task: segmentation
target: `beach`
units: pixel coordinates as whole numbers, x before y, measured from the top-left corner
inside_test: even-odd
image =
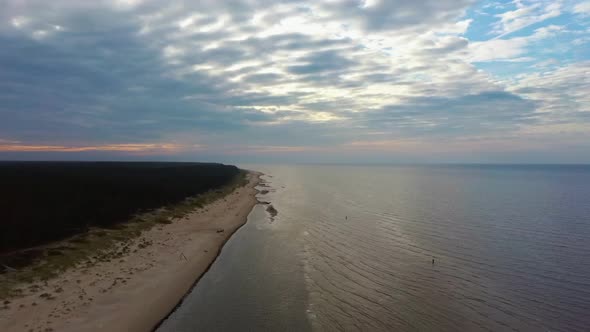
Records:
[[[126,247],[125,253],[107,262],[98,262],[91,266],[72,268],[54,279],[22,286],[26,290],[21,297],[5,300],[0,311],[0,331],[151,331],[173,310],[195,283],[207,270],[216,258],[224,244],[238,228],[246,222],[248,215],[257,202],[255,188],[259,182],[260,173],[248,172],[248,185],[235,189],[232,193],[190,213],[183,218],[150,229],[128,243],[119,244]],[[115,252],[121,248],[112,248]]]

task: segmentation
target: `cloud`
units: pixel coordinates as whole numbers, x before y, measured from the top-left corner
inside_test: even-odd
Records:
[[[294,74],[304,75],[307,74],[340,71],[346,70],[356,65],[356,63],[339,54],[332,50],[330,51],[326,51],[310,54],[300,58],[296,61],[303,63],[301,64],[295,65],[288,67],[288,71]]]
[[[345,24],[350,23],[358,27],[369,31],[414,29],[427,30],[435,26],[441,26],[462,16],[468,6],[475,2],[471,0],[457,0],[453,1],[445,0],[440,1],[434,0],[413,1],[401,0],[394,1],[378,0],[368,1],[338,0],[334,1],[320,2],[313,7],[312,11],[317,12],[322,19],[336,20]]]
[[[15,147],[45,147],[61,151],[98,147],[169,146],[200,146],[207,150],[232,151],[243,149],[254,153],[288,151],[317,151],[376,136],[385,141],[412,140],[422,136],[452,138],[515,133],[559,120],[544,110],[563,109],[566,96],[556,97],[560,85],[548,86],[541,81],[547,74],[499,79],[481,68],[481,63],[501,61],[541,71],[551,69],[531,66],[537,58],[530,50],[550,38],[567,33],[564,27],[556,25],[535,26],[533,32],[506,39],[508,34],[543,21],[563,11],[560,3],[516,1],[513,10],[505,4],[496,4],[493,10],[501,10],[495,32],[502,38],[472,42],[471,29],[477,18],[467,16],[474,0],[283,1],[259,0],[204,1],[118,0],[82,1],[67,0],[41,1],[6,0],[0,17],[0,139]],[[567,86],[568,95],[583,104],[582,83]],[[570,112],[566,121],[579,121],[581,114]],[[569,74],[554,72],[556,82]],[[544,99],[541,89],[548,89]]]
[[[471,55],[470,60],[474,62],[496,61],[501,60],[508,60],[516,58],[526,53],[527,46],[529,45],[529,41],[525,38],[514,38],[510,39],[497,39],[473,43],[470,46]]]
[[[573,11],[574,13],[584,15],[582,16],[586,16],[590,15],[590,1],[586,1],[575,5]]]
[[[495,38],[499,38],[515,32],[529,26],[546,20],[561,15],[562,11],[562,6],[563,0],[536,0],[532,1],[522,0],[515,0],[514,3],[516,9],[496,15],[499,17],[499,22],[495,26],[494,33],[500,34]]]
[[[529,57],[522,58],[522,56],[528,53],[528,48],[533,44],[541,42],[545,39],[553,37],[560,33],[564,32],[565,28],[563,26],[551,25],[536,29],[531,35],[520,37],[515,37],[508,39],[493,39],[485,41],[471,43],[469,46],[469,54],[468,59],[473,62],[502,61],[530,61],[533,59]]]
[[[578,63],[560,66],[548,71],[537,73],[532,73],[520,76],[516,82],[508,88],[511,92],[520,94],[530,100],[535,100],[539,106],[537,112],[544,115],[541,118],[545,124],[567,124],[567,126],[562,126],[560,130],[561,132],[569,126],[571,129],[582,128],[587,131],[587,128],[590,123],[590,97],[587,91],[590,91],[590,61],[586,61]]]
[[[502,91],[490,91],[453,98],[443,97],[406,97],[398,104],[386,106],[378,110],[363,114],[359,121],[374,129],[391,130],[405,137],[416,137],[424,135],[442,137],[455,137],[457,132],[461,132],[462,137],[492,132],[507,131],[535,122],[535,103],[508,92]]]

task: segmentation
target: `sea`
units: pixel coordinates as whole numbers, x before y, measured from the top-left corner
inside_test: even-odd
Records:
[[[225,245],[219,257],[174,312],[161,325],[157,331],[590,331],[590,166],[580,165],[407,165],[385,166],[331,165],[242,165],[264,173],[258,205],[251,212],[246,223]],[[279,212],[274,218],[267,210],[270,204]]]

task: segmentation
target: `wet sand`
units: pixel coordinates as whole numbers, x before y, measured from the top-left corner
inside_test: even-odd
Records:
[[[248,215],[256,203],[256,186],[259,182],[259,173],[251,172],[248,176],[249,181],[247,185],[173,223],[155,227],[128,244],[130,252],[109,262],[100,262],[90,267],[73,269],[67,271],[59,277],[47,282],[23,285],[24,296],[0,305],[0,331],[151,331],[164,317],[169,314],[214,261],[224,244],[235,231],[246,222]]]

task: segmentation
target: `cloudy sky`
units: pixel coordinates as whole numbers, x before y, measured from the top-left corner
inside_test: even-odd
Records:
[[[0,159],[143,159],[306,162],[520,162],[571,163],[590,162],[590,0],[560,0],[326,0],[322,1],[218,0],[183,1],[145,0],[0,0]]]

